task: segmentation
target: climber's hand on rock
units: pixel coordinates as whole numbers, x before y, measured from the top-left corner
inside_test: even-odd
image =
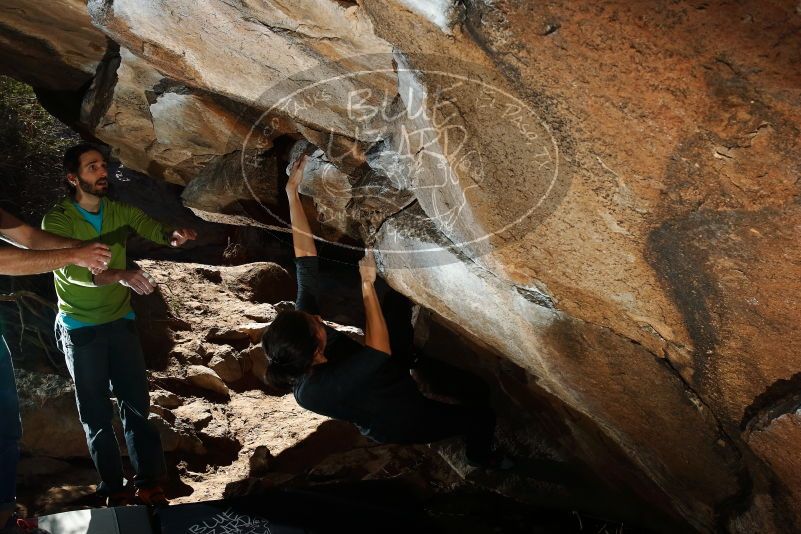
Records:
[[[291,195],[296,194],[303,176],[304,170],[308,156],[302,155],[295,163],[290,173],[286,188],[286,192]]]
[[[361,277],[363,283],[374,283],[376,279],[376,265],[373,251],[371,249],[367,249],[364,257],[359,262],[359,269]]]

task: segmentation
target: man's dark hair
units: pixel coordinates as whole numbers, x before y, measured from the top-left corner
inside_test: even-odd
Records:
[[[291,389],[303,375],[309,371],[318,345],[318,341],[307,315],[299,311],[285,311],[280,313],[264,333],[262,340],[262,344],[267,357],[267,369],[266,378],[268,383],[274,387],[283,390]]]
[[[82,155],[90,151],[99,151],[105,159],[106,155],[102,147],[91,143],[81,143],[68,148],[65,152],[63,159],[63,167],[65,172],[77,175],[79,175],[80,163],[80,159]],[[75,192],[75,188],[72,184],[65,180],[68,193],[72,194]]]
[[[80,143],[82,144],[74,145],[66,150],[63,159],[63,167],[65,172],[78,175],[80,164],[80,158],[83,154],[93,150],[101,153],[105,157],[104,149],[92,143]]]

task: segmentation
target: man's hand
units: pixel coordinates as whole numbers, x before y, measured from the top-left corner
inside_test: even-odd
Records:
[[[302,179],[308,156],[303,154],[295,163],[290,173],[288,181],[285,189],[288,195],[294,195],[297,191]]]
[[[180,247],[188,241],[197,239],[197,233],[195,230],[188,228],[182,228],[176,230],[171,233],[169,240],[170,246],[175,247]]]
[[[111,252],[108,246],[101,243],[93,242],[76,247],[72,249],[73,257],[72,263],[78,266],[88,268],[94,275],[107,269],[111,258]]]
[[[155,288],[155,281],[146,272],[139,270],[127,270],[118,272],[119,283],[131,289],[140,295],[146,295],[152,293]]]
[[[361,277],[362,283],[374,283],[376,279],[376,265],[373,252],[371,249],[366,249],[364,258],[359,261],[359,270]]]

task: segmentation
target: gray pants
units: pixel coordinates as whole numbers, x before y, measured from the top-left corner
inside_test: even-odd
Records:
[[[88,448],[101,479],[97,492],[106,495],[120,491],[125,487],[119,447],[112,425],[113,411],[110,392],[117,398],[127,446],[131,462],[136,473],[134,482],[139,488],[157,484],[166,471],[162,448],[158,431],[148,420],[150,406],[145,362],[133,320],[120,319],[106,324],[68,330],[58,321],[57,328],[69,371],[74,381],[77,406],[87,439]]]

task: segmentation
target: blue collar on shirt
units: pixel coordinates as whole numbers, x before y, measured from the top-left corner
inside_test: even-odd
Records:
[[[101,232],[103,216],[103,209],[104,203],[101,201],[98,213],[92,213],[86,210],[80,206],[77,202],[73,202],[75,206],[78,211],[84,218],[88,222],[93,226],[98,234],[102,233]]]

